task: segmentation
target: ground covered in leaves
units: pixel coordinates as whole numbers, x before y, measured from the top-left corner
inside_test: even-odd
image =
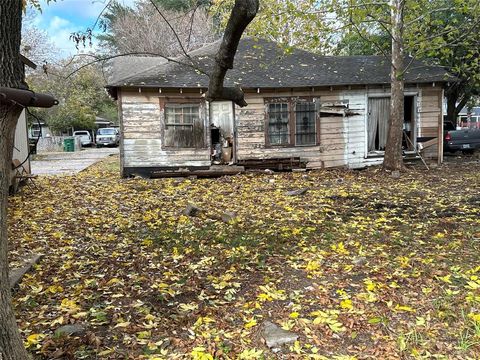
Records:
[[[28,190],[11,198],[10,210],[11,262],[16,265],[29,251],[46,254],[35,270],[26,277],[14,297],[19,324],[30,352],[40,359],[390,359],[404,358],[473,359],[480,355],[480,163],[450,165],[428,171],[422,169],[412,170],[396,181],[375,168],[362,171],[327,170],[302,173],[251,174],[213,179],[119,179],[114,158],[73,177],[39,178],[37,190]],[[262,340],[262,323],[268,320],[299,335],[299,340],[273,353]],[[66,324],[81,324],[86,331],[78,336],[56,335],[55,330]],[[203,210],[193,218],[181,213],[190,202]],[[308,188],[305,195],[287,196],[287,191]],[[222,221],[222,212],[237,213],[232,221]]]

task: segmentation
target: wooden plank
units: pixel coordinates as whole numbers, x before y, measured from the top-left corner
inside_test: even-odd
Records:
[[[42,259],[43,255],[44,254],[36,254],[26,261],[22,267],[15,269],[11,270],[9,273],[8,280],[9,278],[9,284],[11,289],[15,288],[21,281],[24,275],[31,271],[34,266],[35,265]]]

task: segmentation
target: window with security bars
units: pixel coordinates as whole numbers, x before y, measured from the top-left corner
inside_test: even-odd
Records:
[[[290,142],[290,135],[289,116],[288,103],[270,103],[268,109],[268,138],[270,145],[288,145]]]
[[[188,148],[201,148],[204,144],[204,131],[200,116],[200,107],[196,104],[165,104],[165,133],[164,138],[165,146],[169,147]]]
[[[301,146],[316,145],[318,137],[317,113],[316,109],[315,102],[302,99],[288,99],[284,102],[273,102],[268,104],[267,111],[268,111],[267,118],[268,123],[267,130],[267,146]]]
[[[311,102],[298,102],[295,107],[295,145],[315,145],[317,141],[316,122],[316,112],[315,103]]]

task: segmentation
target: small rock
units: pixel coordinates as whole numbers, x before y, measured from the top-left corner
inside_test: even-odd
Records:
[[[265,169],[264,172],[267,174],[274,174],[274,171],[269,169]]]
[[[361,282],[362,282],[368,277],[364,274],[360,273],[358,274],[352,274],[350,277],[350,281],[354,283]]]
[[[176,178],[173,182],[173,186],[177,186],[184,182],[185,180],[185,178],[183,177],[180,177]]]
[[[400,175],[400,171],[396,170],[394,171],[393,172],[392,170],[391,177],[395,179],[399,179],[401,174]]]
[[[286,195],[289,196],[297,196],[304,195],[308,190],[308,188],[301,188],[303,189],[294,190],[286,192]]]
[[[263,332],[262,336],[265,340],[266,344],[269,348],[278,348],[285,344],[294,342],[298,339],[298,335],[294,333],[282,329],[276,325],[269,321],[265,321],[263,324]]]
[[[64,325],[56,329],[55,334],[57,336],[65,335],[70,336],[81,336],[85,334],[86,330],[84,326],[80,324],[71,324],[67,325]]]
[[[160,346],[161,349],[165,349],[169,347],[171,345],[171,341],[168,337],[167,339],[163,340],[162,344]]]
[[[221,216],[223,222],[228,223],[236,218],[237,216],[235,212],[233,212],[225,211]]]
[[[198,215],[199,212],[201,212],[201,209],[198,207],[194,205],[189,203],[185,209],[184,208],[183,214],[187,216],[193,216],[191,217]]]
[[[366,257],[357,257],[352,260],[354,261],[352,261],[355,266],[361,266],[366,264],[367,262],[367,261]]]
[[[275,179],[269,179],[269,183],[273,184],[274,182],[275,184]]]
[[[343,178],[339,178],[335,181],[338,183],[343,183],[344,181],[344,179]]]

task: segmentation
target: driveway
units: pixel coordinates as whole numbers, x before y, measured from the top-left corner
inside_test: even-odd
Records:
[[[43,175],[70,175],[75,174],[83,170],[101,160],[111,155],[116,154],[119,152],[118,148],[88,148],[75,152],[63,152],[41,153],[35,156],[36,160],[31,161],[32,174]]]

